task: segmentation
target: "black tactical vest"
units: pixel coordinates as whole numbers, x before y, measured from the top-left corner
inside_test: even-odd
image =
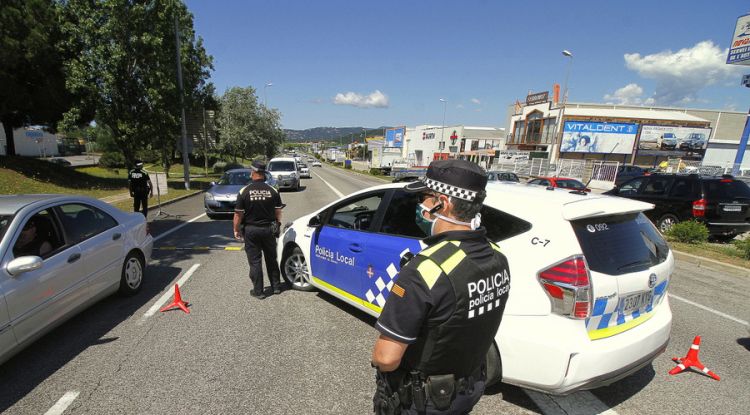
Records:
[[[417,269],[424,279],[435,281],[441,272],[445,273],[453,288],[456,300],[454,312],[445,322],[436,326],[423,328],[416,343],[409,346],[403,359],[409,369],[419,369],[425,376],[454,374],[457,379],[471,375],[485,362],[486,355],[494,339],[500,325],[510,286],[510,276],[497,246],[490,243],[494,251],[493,260],[487,263],[477,264],[461,249],[459,241],[444,241],[421,251],[415,259]]]

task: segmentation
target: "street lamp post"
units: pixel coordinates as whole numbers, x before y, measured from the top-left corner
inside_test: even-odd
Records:
[[[264,106],[267,107],[267,87],[273,86],[273,82],[269,82],[264,85]]]
[[[441,142],[444,150],[445,145],[444,138],[444,136],[445,123],[447,104],[447,99],[441,98],[438,100],[443,103],[444,107],[443,119],[441,131]]]
[[[559,119],[556,125],[559,124],[559,131],[555,132],[553,139],[553,146],[551,156],[551,161],[556,161],[559,155],[559,150],[558,141],[561,143],[564,130],[564,116],[568,94],[568,81],[572,64],[573,54],[568,50],[562,50],[562,55],[569,58],[564,83],[563,89],[562,110],[561,108]],[[559,135],[560,140],[557,139]]]

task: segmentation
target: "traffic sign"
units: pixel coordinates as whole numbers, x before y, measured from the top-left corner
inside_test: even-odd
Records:
[[[729,51],[726,63],[729,64],[750,65],[750,14],[746,14],[738,18]]]

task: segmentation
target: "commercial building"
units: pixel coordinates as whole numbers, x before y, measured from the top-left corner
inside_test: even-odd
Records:
[[[604,104],[570,102],[564,105],[549,99],[549,93],[536,93],[528,96],[525,104],[518,103],[509,106],[508,117],[509,132],[507,142],[508,150],[529,151],[532,157],[541,157],[553,160],[564,159],[604,160],[646,166],[655,166],[668,159],[689,160],[707,165],[730,167],[733,163],[747,114],[741,112],[663,107],[628,106]],[[750,152],[746,151],[742,168],[750,168]]]
[[[32,127],[18,128],[13,131],[13,137],[16,155],[36,157],[43,157],[56,156],[59,154],[58,143],[58,137],[54,134],[45,131],[40,127],[36,126]],[[0,155],[7,155],[7,139],[1,123],[0,126]]]
[[[484,167],[489,167],[499,151],[505,149],[506,130],[502,128],[466,126],[462,125],[448,126],[419,125],[413,128],[406,128],[405,141],[403,148],[402,155],[411,166],[427,166],[434,160],[453,158],[466,159],[475,162]]]

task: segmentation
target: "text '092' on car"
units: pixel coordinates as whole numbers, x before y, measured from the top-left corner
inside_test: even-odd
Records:
[[[95,302],[118,291],[124,295],[134,295],[142,286],[145,268],[151,256],[153,239],[148,233],[144,216],[139,213],[127,213],[98,200],[85,197],[50,195],[15,195],[0,197],[0,362],[4,361],[45,333]]]
[[[608,196],[506,183],[489,183],[481,219],[489,239],[496,243],[509,260],[512,287],[501,326],[487,357],[489,383],[501,381],[555,394],[562,394],[609,384],[637,371],[665,350],[669,338],[672,316],[666,294],[675,261],[669,247],[655,227],[643,214],[652,205]],[[402,256],[407,252],[415,253],[424,248],[424,234],[414,221],[418,195],[403,191],[404,183],[394,183],[367,189],[343,198],[319,210],[289,223],[277,246],[282,275],[298,290],[321,290],[373,316],[379,315],[398,276]],[[494,294],[488,284],[470,300],[491,304]]]

